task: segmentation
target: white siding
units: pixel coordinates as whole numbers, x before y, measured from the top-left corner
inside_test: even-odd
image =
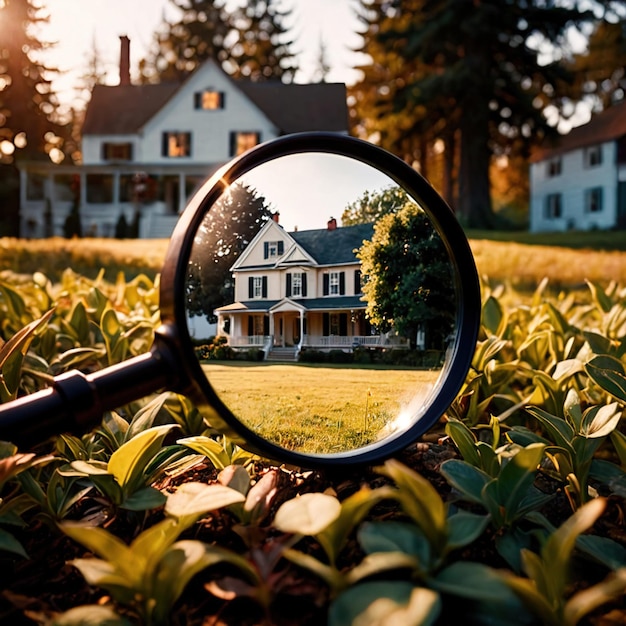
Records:
[[[564,231],[570,229],[583,230],[612,228],[616,223],[617,177],[616,154],[616,142],[607,142],[602,145],[602,164],[592,167],[585,165],[585,149],[578,149],[561,155],[561,174],[554,176],[548,176],[548,159],[530,165],[530,230],[535,232],[546,231]],[[594,188],[602,188],[602,207],[600,211],[590,212],[586,210],[586,195]],[[552,194],[561,194],[561,217],[551,218],[546,215],[547,198]]]

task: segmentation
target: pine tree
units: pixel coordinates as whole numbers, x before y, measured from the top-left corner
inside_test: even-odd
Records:
[[[51,84],[51,70],[35,57],[46,46],[31,34],[32,27],[47,20],[38,5],[31,0],[0,0],[0,141],[3,147],[0,151],[0,163],[10,163],[21,155],[32,158],[44,158],[51,144],[45,140],[48,132],[59,133],[59,127],[51,121],[57,102]]]
[[[291,43],[284,23],[290,14],[277,8],[278,3],[274,0],[250,0],[236,6],[223,0],[170,0],[181,12],[180,20],[171,23],[167,22],[156,36],[155,53],[141,65],[143,80],[181,80],[207,59],[212,58],[221,65],[226,72],[235,77],[244,77],[254,80],[279,79],[290,83],[297,70],[290,49]]]
[[[557,6],[537,0],[505,2],[497,0],[447,2],[443,0],[361,0],[363,14],[375,16],[367,19],[364,50],[372,56],[373,62],[385,68],[389,75],[387,81],[378,85],[378,93],[387,88],[391,104],[379,97],[365,97],[383,120],[388,106],[395,117],[395,124],[416,147],[420,133],[428,144],[440,138],[449,152],[453,141],[458,143],[458,191],[457,212],[464,223],[471,227],[489,227],[495,224],[491,205],[489,171],[493,155],[507,155],[513,146],[527,150],[531,143],[552,132],[542,111],[547,105],[560,106],[565,92],[561,87],[569,77],[560,58],[568,48],[569,29],[590,20],[593,16],[574,5]],[[539,54],[549,46],[555,61],[545,64]],[[365,88],[371,92],[371,76]]]

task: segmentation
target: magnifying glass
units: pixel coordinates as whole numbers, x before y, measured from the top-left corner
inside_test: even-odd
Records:
[[[449,207],[425,180],[403,161],[370,143],[333,133],[300,133],[265,142],[224,166],[197,191],[184,211],[171,238],[161,275],[160,304],[162,322],[150,352],[91,374],[72,371],[56,377],[49,388],[0,406],[0,438],[27,447],[61,432],[85,432],[98,425],[105,412],[163,389],[188,395],[213,427],[241,446],[264,457],[303,467],[318,468],[377,462],[394,454],[419,438],[444,414],[464,381],[472,357],[480,319],[480,292],[476,269],[467,239]]]

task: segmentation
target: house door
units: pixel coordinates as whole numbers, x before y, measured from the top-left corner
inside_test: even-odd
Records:
[[[626,229],[626,181],[621,181],[618,183],[617,204],[617,216],[616,225],[618,229]]]

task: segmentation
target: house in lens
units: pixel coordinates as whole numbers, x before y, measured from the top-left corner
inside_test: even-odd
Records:
[[[114,86],[98,85],[94,87],[82,129],[82,164],[78,166],[60,164],[29,162],[21,164],[20,236],[34,238],[67,234],[68,219],[79,217],[83,235],[104,237],[129,236],[148,238],[169,237],[189,198],[202,182],[227,161],[260,143],[285,134],[306,131],[327,131],[347,133],[348,123],[345,85],[337,83],[285,84],[278,81],[253,82],[233,79],[213,60],[207,60],[181,82],[150,84],[131,84],[128,37],[121,37],[120,83]]]
[[[360,263],[356,253],[365,240],[372,239],[373,224],[338,227],[336,219],[329,220],[326,228],[288,232],[276,220],[268,220],[231,267],[235,285],[235,301],[216,310],[218,333],[227,337],[228,345],[236,350],[255,348],[263,349],[268,359],[295,360],[302,349],[352,351],[355,347],[409,349],[408,341],[391,333],[381,334],[374,332],[365,314],[367,303],[363,300]]]

